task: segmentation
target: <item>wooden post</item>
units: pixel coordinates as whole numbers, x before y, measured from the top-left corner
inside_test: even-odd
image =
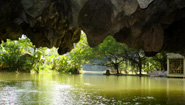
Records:
[[[169,64],[169,58],[167,58],[167,77],[169,74],[169,69],[170,71]]]
[[[183,79],[185,76],[185,58],[183,58]]]

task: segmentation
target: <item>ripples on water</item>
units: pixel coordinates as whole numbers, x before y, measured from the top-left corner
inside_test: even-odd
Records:
[[[82,105],[82,104],[89,105],[95,104],[98,105],[110,105],[135,104],[135,105],[139,104],[143,105],[144,104],[158,104],[165,105],[163,104],[180,105],[185,103],[185,79],[176,79],[158,78],[140,77],[142,78],[136,77],[128,77],[122,76],[118,77],[114,76],[92,75],[88,74],[80,75],[63,75],[57,74],[53,75],[51,74],[45,75],[31,74],[33,75],[27,74],[19,74],[19,75],[7,73],[0,73],[0,105],[33,105]]]

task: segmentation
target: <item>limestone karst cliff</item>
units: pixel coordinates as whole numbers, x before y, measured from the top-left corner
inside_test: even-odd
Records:
[[[120,42],[125,43],[130,47],[138,49],[143,49],[149,57],[156,54],[154,53],[164,50],[170,52],[177,52],[185,55],[185,34],[185,1],[183,0],[0,0],[0,40],[4,40],[8,38],[13,39],[18,39],[22,34],[26,34],[37,47],[43,46],[50,47],[54,46],[59,48],[58,53],[62,54],[69,51],[73,48],[73,44],[79,41],[81,30],[82,30],[86,33],[88,40],[90,46],[94,47],[100,44],[108,35],[112,35],[116,40]]]

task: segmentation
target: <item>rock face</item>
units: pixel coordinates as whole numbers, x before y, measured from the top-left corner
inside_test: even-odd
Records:
[[[61,54],[65,53],[69,51],[73,48],[73,43],[79,42],[81,31],[80,27],[76,26],[76,24],[73,24],[72,9],[74,9],[75,7],[72,8],[72,3],[68,0],[15,0],[0,0],[0,24],[1,22],[0,29],[0,40],[4,40],[8,38],[12,39],[16,39],[22,35],[20,34],[26,34],[36,46],[37,47],[45,46],[50,48],[54,46],[59,48],[59,54]]]
[[[108,35],[112,35],[118,42],[126,43],[130,47],[138,49],[143,49],[149,57],[156,54],[156,53],[164,50],[170,52],[177,52],[185,55],[185,25],[185,0],[0,0],[0,40],[4,40],[8,38],[13,39],[17,39],[23,34],[27,35],[31,40],[37,47],[45,46],[50,48],[54,46],[59,48],[58,53],[62,54],[69,51],[73,48],[73,43],[79,42],[81,31],[82,29],[87,35],[88,42],[91,47],[95,47],[101,43]]]

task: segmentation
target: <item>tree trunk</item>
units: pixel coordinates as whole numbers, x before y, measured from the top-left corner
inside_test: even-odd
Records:
[[[167,71],[167,59],[165,57],[163,60],[162,66],[163,65],[164,70]]]
[[[140,57],[139,59],[138,65],[139,67],[139,74],[141,77],[142,73],[142,62]]]
[[[142,75],[142,64],[139,63],[139,75]]]
[[[167,71],[167,63],[165,63],[167,62],[163,63],[164,70]]]
[[[119,71],[117,67],[117,75],[119,75]]]
[[[31,67],[33,67],[35,58],[33,57],[35,57],[36,47],[34,47],[34,51],[33,54]]]
[[[162,71],[164,67],[163,68],[163,63],[161,63],[161,71]]]
[[[128,69],[128,63],[129,62],[125,61],[125,66],[126,64],[125,69],[125,73],[128,74],[127,67]]]
[[[115,63],[114,66],[114,67],[117,71],[117,75],[119,75],[119,70],[118,69],[119,63]]]

